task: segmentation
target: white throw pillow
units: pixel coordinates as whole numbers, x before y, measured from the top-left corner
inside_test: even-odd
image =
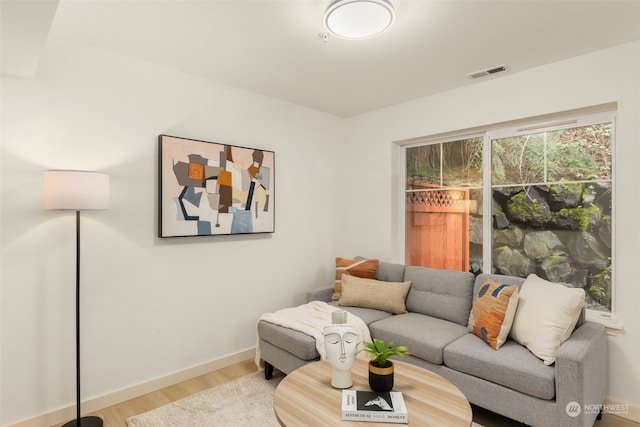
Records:
[[[568,339],[574,329],[583,308],[586,293],[580,288],[571,288],[560,284],[547,281],[531,273],[527,278],[520,289],[517,309],[510,333],[511,338],[520,344],[525,346],[535,355],[544,361],[545,365],[554,364],[557,351],[561,344]]]

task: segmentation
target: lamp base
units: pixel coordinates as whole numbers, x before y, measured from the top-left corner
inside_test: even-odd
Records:
[[[77,419],[70,421],[62,426],[63,427],[103,427],[103,421],[101,418],[94,416],[88,416],[86,417],[81,417],[79,424]]]

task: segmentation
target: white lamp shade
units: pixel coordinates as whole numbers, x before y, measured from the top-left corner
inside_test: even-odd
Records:
[[[49,170],[44,172],[43,197],[43,209],[72,210],[100,210],[109,209],[109,175],[98,172],[71,170]]]
[[[325,14],[325,25],[328,30],[339,37],[350,39],[363,39],[372,37],[381,33],[390,27],[394,19],[394,8],[392,0],[335,0],[328,7]]]

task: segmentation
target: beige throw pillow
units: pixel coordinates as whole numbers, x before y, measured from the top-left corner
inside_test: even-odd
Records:
[[[411,281],[403,282],[387,282],[370,279],[359,278],[351,275],[342,275],[342,291],[340,299],[338,301],[338,306],[352,306],[376,309],[396,314],[406,313],[406,308],[405,301],[411,285]]]
[[[520,288],[518,305],[510,334],[511,338],[522,345],[526,346],[533,354],[544,361],[545,365],[554,364],[557,351],[561,344],[568,339],[574,329],[582,310],[585,299],[585,291],[580,288],[571,288],[560,284],[547,281],[531,273]]]

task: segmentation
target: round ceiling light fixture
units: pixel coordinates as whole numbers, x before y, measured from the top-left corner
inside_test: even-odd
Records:
[[[333,0],[326,9],[324,21],[326,28],[336,36],[347,39],[366,39],[380,34],[389,28],[394,20],[394,0]]]

